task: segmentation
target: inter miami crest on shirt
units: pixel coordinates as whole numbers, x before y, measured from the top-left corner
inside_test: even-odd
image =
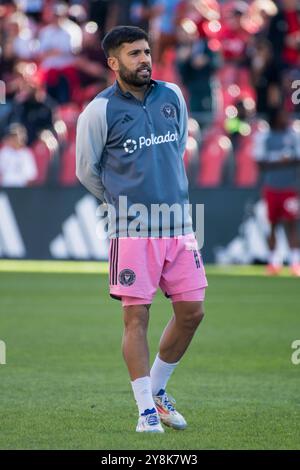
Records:
[[[173,104],[169,103],[165,103],[161,106],[160,110],[162,115],[167,119],[174,119],[176,115],[176,110]]]
[[[119,274],[119,282],[124,286],[130,286],[135,282],[136,276],[134,272],[130,269],[123,269]]]

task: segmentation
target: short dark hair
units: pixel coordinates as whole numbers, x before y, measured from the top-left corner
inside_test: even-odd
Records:
[[[138,27],[132,26],[117,26],[108,32],[105,36],[102,41],[102,47],[106,56],[109,57],[110,53],[120,47],[124,43],[132,43],[138,40],[142,40],[143,39],[149,42],[148,34],[142,29]]]

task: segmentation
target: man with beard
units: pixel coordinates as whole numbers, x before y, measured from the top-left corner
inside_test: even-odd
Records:
[[[138,27],[118,26],[104,36],[102,44],[110,69],[115,73],[116,81],[112,86],[103,91],[88,105],[79,118],[77,132],[77,176],[87,189],[108,206],[110,246],[109,256],[110,266],[110,295],[122,301],[124,318],[123,355],[128,368],[134,395],[140,413],[136,432],[164,432],[161,422],[175,429],[185,429],[187,424],[182,415],[176,411],[174,404],[165,391],[168,380],[188,347],[203,316],[203,304],[207,283],[201,256],[199,252],[188,209],[188,186],[183,161],[187,135],[187,110],[181,91],[175,84],[151,80],[151,55],[147,33]],[[150,371],[147,331],[151,303],[158,287],[171,299],[174,313],[162,335],[157,356]],[[155,217],[154,209],[163,206],[175,210],[169,217]]]

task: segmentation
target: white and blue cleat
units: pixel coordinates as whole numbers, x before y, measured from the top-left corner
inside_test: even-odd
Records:
[[[156,396],[153,397],[160,419],[163,424],[176,430],[183,430],[187,427],[187,423],[183,416],[175,409],[175,400],[171,397],[168,396],[165,390],[161,389]]]
[[[136,432],[164,433],[164,430],[161,424],[159,416],[156,409],[154,408],[150,410],[148,409],[146,410],[140,415],[136,429]]]

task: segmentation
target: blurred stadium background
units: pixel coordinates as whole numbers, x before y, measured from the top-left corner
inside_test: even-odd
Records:
[[[299,448],[299,367],[291,362],[292,342],[299,338],[299,279],[291,278],[287,267],[278,278],[265,278],[263,264],[267,262],[269,225],[260,191],[260,173],[254,157],[257,139],[269,128],[269,117],[273,110],[284,109],[288,116],[290,129],[300,136],[300,111],[297,98],[300,76],[300,2],[293,0],[216,1],[212,0],[107,0],[56,2],[49,0],[0,0],[0,259],[0,339],[6,344],[7,364],[0,367],[1,423],[0,448],[51,449],[200,449],[259,448],[286,449]],[[207,264],[209,287],[206,302],[207,317],[169,387],[191,425],[185,433],[175,434],[169,429],[163,439],[137,437],[134,431],[136,411],[119,345],[122,333],[120,306],[108,297],[107,274],[107,242],[99,240],[95,231],[97,202],[78,182],[75,175],[75,135],[77,118],[86,103],[113,81],[99,44],[106,31],[118,23],[140,25],[151,33],[154,61],[153,78],[174,81],[181,86],[189,107],[189,136],[185,159],[190,185],[190,201],[205,204],[205,238],[203,256]],[[154,302],[149,339],[153,358],[169,308],[160,292]],[[280,255],[287,261],[288,247],[285,233],[281,228],[278,233]]]
[[[299,106],[297,102],[297,89],[300,76],[300,16],[299,1],[293,0],[274,2],[269,0],[237,1],[191,0],[106,0],[57,2],[49,0],[0,0],[0,206],[0,256],[5,258],[98,260],[107,258],[107,245],[96,238],[94,229],[96,201],[83,190],[75,177],[75,135],[77,118],[86,103],[113,81],[100,47],[100,40],[108,29],[118,24],[137,24],[149,31],[152,42],[154,64],[153,77],[178,83],[184,91],[190,113],[188,142],[185,161],[190,183],[192,202],[205,203],[205,247],[203,255],[206,262],[226,264],[266,263],[268,226],[265,206],[260,197],[260,177],[254,153],[256,139],[267,130],[270,112],[279,107],[288,113],[289,124],[295,133],[300,133]],[[279,252],[287,261],[288,251],[285,233],[279,229]]]

